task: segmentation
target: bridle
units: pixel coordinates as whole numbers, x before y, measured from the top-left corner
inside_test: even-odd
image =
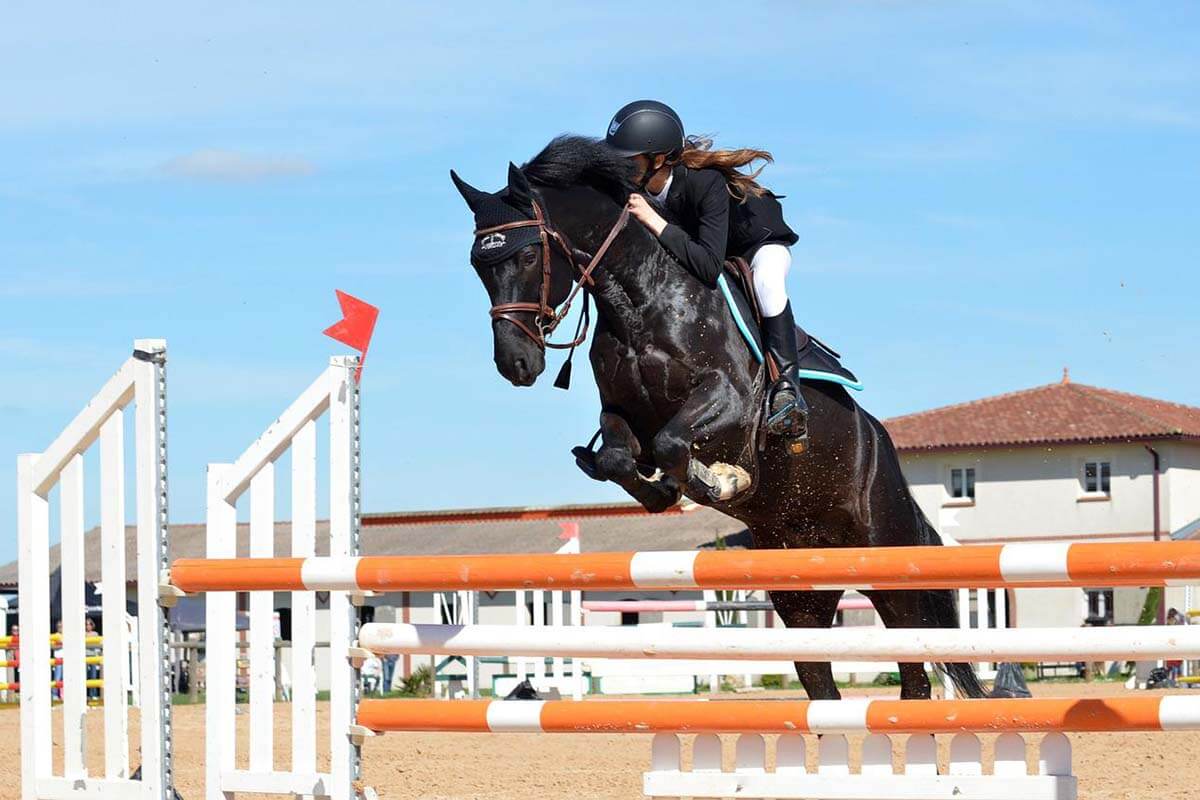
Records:
[[[475,230],[474,234],[477,238],[518,228],[537,227],[542,249],[542,273],[539,300],[503,303],[492,306],[489,313],[493,321],[503,319],[513,324],[541,348],[564,349],[573,348],[585,340],[588,332],[588,312],[586,286],[595,285],[592,275],[617,236],[627,224],[630,213],[626,206],[601,245],[582,269],[576,259],[574,249],[560,232],[550,225],[537,201],[530,199],[535,218]],[[562,252],[578,277],[573,277],[573,288],[558,310],[550,304],[551,280],[551,243],[555,244]],[[585,290],[585,307],[574,340],[566,343],[552,343],[548,339],[568,313],[572,303],[581,290]],[[518,313],[534,313],[533,329],[518,317]]]

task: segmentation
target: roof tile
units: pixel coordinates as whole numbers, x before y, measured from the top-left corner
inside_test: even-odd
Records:
[[[1079,443],[1171,438],[1200,440],[1200,408],[1074,383],[1062,382],[888,419],[884,424],[900,451],[1062,443]]]

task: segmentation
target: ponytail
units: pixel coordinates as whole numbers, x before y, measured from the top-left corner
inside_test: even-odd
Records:
[[[744,148],[728,150],[712,150],[713,140],[706,137],[688,136],[676,162],[693,169],[715,168],[725,176],[728,192],[742,203],[750,196],[758,197],[768,192],[756,180],[767,163],[773,163],[773,158],[770,152],[763,150]],[[754,162],[759,161],[765,162],[751,173],[744,173],[738,169]]]

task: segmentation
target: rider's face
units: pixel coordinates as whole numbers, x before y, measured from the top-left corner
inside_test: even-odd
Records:
[[[637,166],[637,173],[636,182],[641,184],[653,176],[648,173],[657,172],[664,164],[666,160],[666,156],[662,154],[648,155],[643,154],[633,156],[632,159]]]
[[[651,165],[650,157],[643,154],[632,156],[632,159],[637,166],[637,181],[640,183],[644,178]]]

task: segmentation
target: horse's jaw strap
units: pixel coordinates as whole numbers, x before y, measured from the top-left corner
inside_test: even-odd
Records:
[[[590,326],[590,316],[585,303],[585,311],[572,341],[561,343],[550,342],[549,338],[568,313],[579,292],[594,283],[593,274],[619,234],[627,225],[630,214],[628,207],[624,208],[602,243],[583,268],[579,268],[579,258],[588,255],[571,246],[563,235],[549,224],[537,200],[531,202],[535,218],[475,230],[475,236],[479,237],[517,228],[537,227],[542,246],[542,277],[539,301],[521,301],[497,304],[489,310],[493,321],[502,319],[512,323],[542,349],[568,349],[572,350],[586,340]],[[549,302],[551,287],[551,265],[550,242],[557,245],[578,275],[573,281],[573,287],[562,305],[556,310]],[[515,315],[528,312],[534,316],[532,327]],[[569,384],[569,366],[566,379]]]

